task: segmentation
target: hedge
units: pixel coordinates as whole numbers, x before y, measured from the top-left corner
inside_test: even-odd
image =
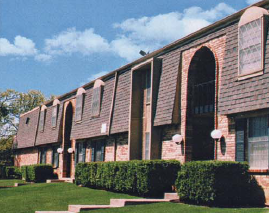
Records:
[[[32,182],[44,182],[48,179],[53,178],[53,169],[52,165],[40,164],[34,164],[36,165],[22,166],[21,168],[22,178],[27,181]]]
[[[197,204],[215,205],[222,206],[254,205],[264,205],[264,194],[261,193],[261,189],[255,181],[248,173],[249,167],[247,163],[216,161],[192,161],[184,164],[178,174],[178,177],[176,181],[176,186],[181,200]]]
[[[76,184],[80,184],[88,187],[99,188],[126,193],[151,196],[158,196],[165,192],[170,191],[175,182],[178,172],[181,166],[180,162],[175,160],[149,160],[145,161],[137,160],[121,162],[103,162],[83,163],[79,163],[76,167],[75,178]]]
[[[21,177],[22,175],[19,167],[12,166],[8,166],[6,167],[5,168],[5,178],[12,179],[21,179]]]

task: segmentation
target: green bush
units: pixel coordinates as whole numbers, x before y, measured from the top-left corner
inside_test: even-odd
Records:
[[[231,206],[251,204],[262,204],[265,199],[258,199],[250,193],[254,186],[248,173],[249,167],[247,163],[216,161],[192,161],[184,164],[178,174],[178,177],[176,181],[176,186],[181,200],[198,204],[226,206]]]
[[[121,192],[128,193],[151,196],[157,196],[167,191],[171,191],[173,185],[174,185],[178,172],[180,168],[180,161],[171,160],[167,161],[163,160],[153,160],[143,161],[133,160],[135,161],[117,162],[105,162],[83,163],[79,163],[76,167],[75,180],[76,178],[76,184],[81,184],[85,186],[96,188],[103,188],[109,190]]]
[[[53,169],[52,165],[40,164],[34,164],[36,165],[22,166],[21,168],[22,174],[22,178],[27,181],[32,182],[44,182],[48,179],[52,178],[53,176]]]
[[[9,179],[21,179],[21,172],[19,167],[11,166],[7,166],[5,169],[5,177]]]

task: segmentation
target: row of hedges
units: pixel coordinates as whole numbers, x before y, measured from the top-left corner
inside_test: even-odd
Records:
[[[178,177],[176,181],[176,186],[181,200],[197,204],[215,205],[222,206],[253,205],[264,205],[265,200],[263,191],[256,181],[248,173],[249,167],[247,163],[212,161],[192,161],[184,164],[178,174]]]
[[[13,166],[7,167],[6,168],[6,178],[13,179],[21,179],[25,180],[29,182],[44,182],[48,179],[53,178],[53,169],[52,165],[38,164],[34,164],[36,165],[22,166],[21,168]]]
[[[84,163],[79,163],[76,167],[76,184],[81,184],[85,186],[97,188],[103,188],[109,190],[127,193],[142,195],[152,195],[157,196],[167,191],[171,191],[176,179],[178,170],[179,170],[181,165],[179,161],[171,160],[167,161],[161,160],[141,161],[135,160],[134,161],[118,162],[106,162]]]

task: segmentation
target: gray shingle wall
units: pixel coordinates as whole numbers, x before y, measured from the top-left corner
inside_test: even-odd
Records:
[[[258,76],[243,80],[237,80],[238,76],[238,29],[237,24],[232,25],[227,32],[226,49],[223,70],[221,74],[221,80],[219,102],[219,114],[230,114],[237,113],[266,108],[269,107],[269,48],[268,31],[266,32],[265,41],[266,46],[265,49],[265,54],[264,75]]]
[[[128,131],[129,121],[129,116],[130,96],[131,76],[131,71],[129,70],[125,72],[120,74],[119,73],[118,80],[117,88],[116,90],[115,101],[111,130],[111,134],[115,133],[124,132]]]
[[[34,145],[38,120],[40,108],[39,107],[34,110],[30,112],[29,112],[21,117],[20,116],[19,126],[17,134],[17,144],[18,142],[17,148],[22,148],[31,147]],[[26,124],[26,119],[29,118],[30,120],[28,124]]]
[[[71,139],[80,139],[100,136],[108,134],[109,116],[113,94],[114,82],[114,75],[113,77],[105,81],[104,80],[105,85],[103,91],[102,100],[101,105],[100,116],[96,117],[92,117],[91,114],[91,110],[92,94],[93,88],[90,88],[86,90],[83,109],[82,120],[81,122],[75,122],[73,117],[73,124],[71,132]],[[101,128],[102,124],[107,124],[106,133],[101,133]]]
[[[36,145],[40,145],[45,144],[59,142],[61,141],[61,131],[60,131],[62,123],[61,124],[62,119],[63,109],[63,103],[61,103],[59,109],[58,113],[57,124],[56,128],[52,128],[51,117],[52,119],[52,106],[48,106],[47,108],[45,120],[44,131],[42,132],[39,130],[38,129],[36,141]]]

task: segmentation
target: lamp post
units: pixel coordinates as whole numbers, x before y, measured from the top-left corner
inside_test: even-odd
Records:
[[[216,161],[217,159],[217,141],[222,137],[222,133],[221,130],[216,129],[211,132],[211,136],[214,140],[215,150],[214,149],[215,153],[215,157],[214,155]]]

